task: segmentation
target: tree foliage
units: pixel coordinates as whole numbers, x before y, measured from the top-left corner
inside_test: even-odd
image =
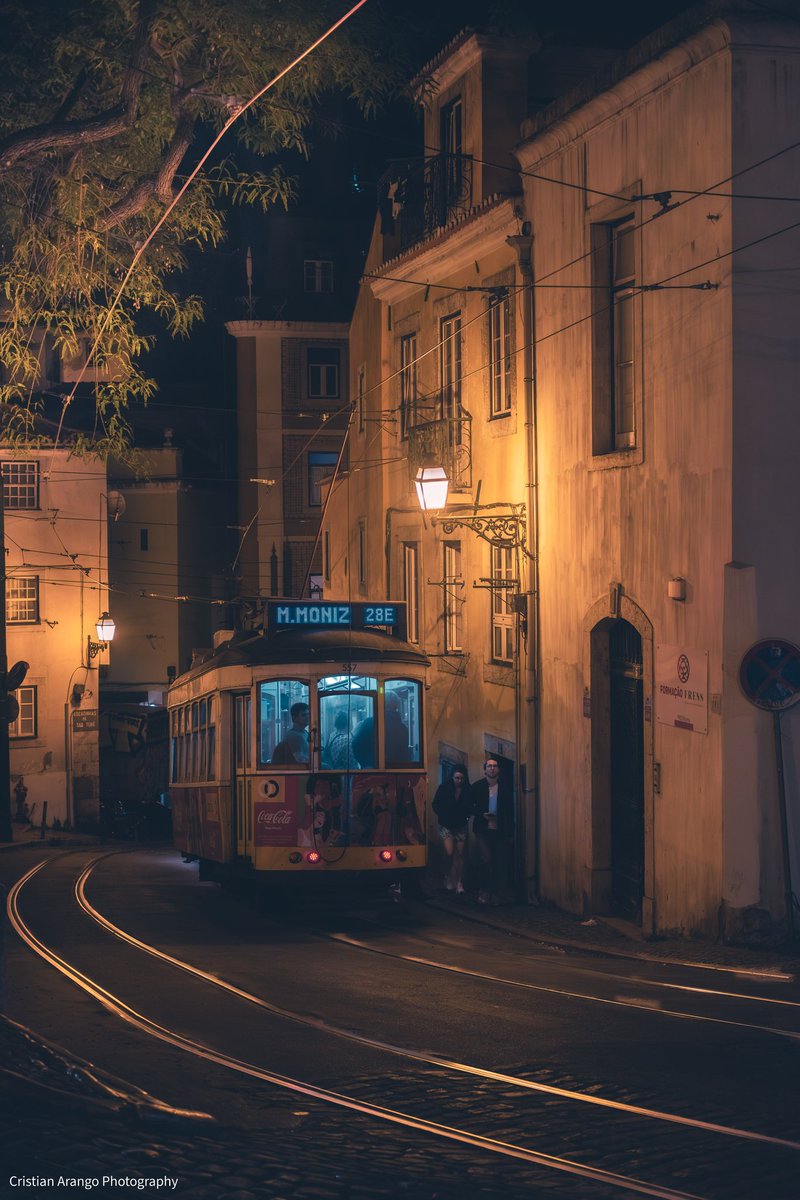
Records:
[[[112,310],[112,300],[134,257],[204,148],[226,121],[344,11],[345,5],[315,0],[69,0],[59,7],[46,0],[6,0],[0,66],[0,397],[5,441],[32,442],[47,380],[46,353],[75,361],[100,336],[88,379],[96,381],[97,428],[90,441],[93,452],[123,454],[128,437],[126,408],[147,400],[155,388],[138,363],[147,341],[139,329],[143,309],[158,314],[172,335],[184,335],[202,315],[202,300],[186,291],[184,251],[189,244],[213,249],[224,236],[224,204],[290,205],[296,186],[279,159],[288,148],[306,153],[314,109],[324,92],[335,90],[348,95],[368,114],[404,70],[384,45],[380,8],[368,5],[236,122],[223,146],[228,157],[203,170],[139,260],[119,306]],[[234,160],[236,141],[263,159],[263,169],[243,173]]]

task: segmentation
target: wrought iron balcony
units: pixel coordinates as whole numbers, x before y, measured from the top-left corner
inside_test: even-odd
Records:
[[[472,487],[471,415],[455,400],[445,392],[416,399],[406,415],[409,475],[412,482],[419,467],[432,460],[446,469],[451,490],[468,490]]]
[[[382,217],[382,232],[399,234],[401,250],[430,236],[438,229],[470,209],[472,202],[473,165],[471,156],[456,154],[440,154],[422,161],[418,160],[406,161],[394,160],[379,181],[379,205]]]

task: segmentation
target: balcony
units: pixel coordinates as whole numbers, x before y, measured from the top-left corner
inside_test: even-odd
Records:
[[[455,154],[442,154],[423,160],[393,161],[378,183],[378,196],[383,234],[399,236],[401,251],[431,236],[435,231],[468,211],[472,204],[473,164],[471,156]]]
[[[408,439],[408,455],[409,477],[413,481],[418,467],[432,460],[444,467],[447,473],[451,490],[460,491],[470,490],[472,486],[471,416],[462,405],[444,392],[432,396],[422,397],[414,401],[406,415],[406,427]]]

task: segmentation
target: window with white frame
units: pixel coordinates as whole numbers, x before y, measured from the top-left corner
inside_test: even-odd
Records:
[[[515,585],[513,548],[502,546],[491,546],[491,638],[492,658],[494,662],[509,664],[514,661],[514,615],[512,605],[512,595]]]
[[[313,398],[338,398],[340,393],[340,350],[333,348],[309,348],[307,352],[307,371],[308,397]]]
[[[334,289],[333,282],[333,261],[327,260],[305,259],[304,264],[304,288],[305,292],[322,293],[332,293]]]
[[[408,428],[415,420],[415,408],[417,397],[417,333],[412,333],[401,337],[400,342],[400,368],[399,372],[400,408],[400,429],[401,439],[406,439],[408,435]]]
[[[463,586],[461,555],[461,542],[445,542],[443,548],[443,564],[444,568],[443,587],[444,652],[447,654],[460,652],[462,648],[463,631],[461,590]]]
[[[490,299],[487,312],[489,364],[489,418],[507,417],[511,410],[511,324],[510,303],[508,293],[495,292]]]
[[[338,454],[334,452],[313,451],[308,453],[307,460],[308,486],[308,507],[321,507],[321,484],[323,480],[332,476],[338,459]]]
[[[27,576],[9,575],[6,581],[6,620],[8,625],[35,624],[39,623],[39,577],[35,575]]]
[[[417,543],[403,543],[403,552],[404,599],[406,603],[407,625],[407,639],[410,643],[417,644],[419,640],[420,619],[419,614],[419,555]]]
[[[16,698],[19,705],[19,712],[15,720],[9,723],[9,739],[36,738],[38,730],[38,690],[36,686],[27,685],[19,687],[13,694]]]
[[[636,283],[635,224],[632,212],[617,220],[593,225],[591,230],[592,250],[593,314],[592,318],[593,358],[592,390],[593,394],[593,454],[598,455],[631,448],[635,445],[635,321],[637,288]]]
[[[5,461],[1,463],[4,494],[4,505],[6,509],[23,510],[39,509],[39,465],[37,461],[24,460],[22,461]]]
[[[439,372],[440,376],[440,387],[439,416],[443,419],[457,418],[460,413],[461,385],[461,313],[454,313],[440,320]],[[449,440],[460,440],[456,437]]]

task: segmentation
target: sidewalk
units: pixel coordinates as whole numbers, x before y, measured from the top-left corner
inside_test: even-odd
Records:
[[[646,941],[632,924],[598,916],[587,920],[545,905],[512,905],[496,907],[479,906],[474,899],[437,889],[425,897],[428,904],[466,919],[508,932],[538,943],[580,952],[713,969],[779,977],[788,982],[800,980],[800,945],[759,948],[677,938]]]
[[[45,829],[43,839],[40,827],[16,824],[12,826],[13,841],[0,841],[0,852],[23,847],[51,847],[68,848],[121,843],[95,835],[69,831]]]

